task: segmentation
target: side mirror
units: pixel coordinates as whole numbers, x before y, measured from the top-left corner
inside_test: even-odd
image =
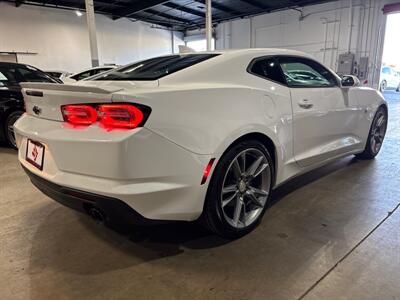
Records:
[[[360,81],[356,76],[350,75],[344,75],[342,76],[341,85],[343,87],[355,87],[360,85]]]

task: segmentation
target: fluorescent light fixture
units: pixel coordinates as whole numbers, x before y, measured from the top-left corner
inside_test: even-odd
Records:
[[[81,17],[83,14],[81,11],[77,10],[75,12],[78,17]]]

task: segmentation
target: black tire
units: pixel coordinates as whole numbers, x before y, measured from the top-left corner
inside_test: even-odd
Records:
[[[203,212],[201,219],[201,223],[207,227],[208,229],[221,236],[227,238],[238,238],[252,231],[260,222],[269,204],[271,195],[271,191],[274,181],[274,166],[270,155],[266,147],[261,142],[254,140],[249,140],[240,142],[229,149],[219,161],[215,169],[209,185]],[[237,228],[233,226],[226,220],[222,206],[222,190],[225,179],[232,164],[235,158],[245,150],[252,151],[259,151],[264,155],[269,166],[269,168],[264,170],[261,176],[267,176],[264,174],[268,174],[270,182],[264,206],[260,210],[258,217],[249,225],[242,228]],[[246,205],[241,206],[245,211]]]
[[[372,123],[369,132],[367,141],[366,146],[363,152],[359,154],[355,154],[358,159],[368,160],[366,159],[372,159],[376,157],[380,150],[384,139],[387,127],[388,117],[387,111],[385,107],[383,106],[382,106],[378,108],[377,112],[376,112]],[[383,115],[385,120],[382,129],[383,134],[379,134],[382,135],[382,140],[380,145],[378,149],[375,148],[372,139],[375,139],[374,130],[376,130],[377,122]]]
[[[400,83],[396,90],[396,92],[400,92]]]
[[[4,134],[6,141],[11,148],[17,149],[14,132],[12,128],[12,127],[14,124],[23,113],[23,111],[15,111],[11,113],[7,116],[7,117],[4,124]]]
[[[384,92],[387,88],[387,83],[384,79],[380,84],[379,88],[381,92]]]

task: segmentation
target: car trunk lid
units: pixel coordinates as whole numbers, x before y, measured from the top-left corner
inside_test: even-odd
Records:
[[[21,83],[23,96],[25,101],[26,112],[39,118],[58,121],[63,121],[61,106],[66,104],[97,103],[108,103],[112,102],[112,94],[119,91],[123,88],[109,85],[103,87],[72,85],[45,83]]]

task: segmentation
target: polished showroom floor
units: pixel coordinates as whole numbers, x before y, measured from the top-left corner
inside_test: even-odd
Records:
[[[49,199],[33,187],[18,164],[16,152],[0,146],[0,299],[195,299],[400,299],[400,93],[388,92],[390,122],[384,148],[374,161],[358,161],[351,156],[294,180],[278,189],[274,196],[275,203],[267,212],[261,225],[251,234],[235,241],[227,241],[209,234],[193,224],[180,223],[133,231],[124,235],[98,225],[86,216],[70,210]]]

